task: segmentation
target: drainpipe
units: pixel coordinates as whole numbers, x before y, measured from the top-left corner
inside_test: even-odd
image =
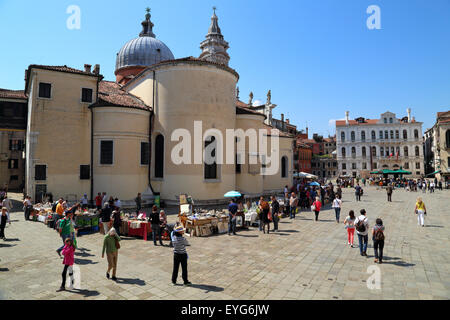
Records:
[[[151,184],[151,173],[152,153],[152,135],[154,119],[155,105],[156,82],[156,73],[154,69],[153,71],[153,82],[152,109],[154,109],[150,112],[149,123],[149,155],[148,176],[148,183],[151,190],[153,194],[155,194],[154,190]]]
[[[91,171],[90,182],[90,203],[93,207],[94,203],[94,196],[93,198],[94,192],[94,159],[93,155],[94,151],[94,116],[93,109],[94,108],[90,107],[91,113],[91,138],[90,159],[90,167]],[[100,74],[97,81],[96,92],[96,100],[94,101],[98,102],[99,90],[99,82],[101,81],[101,77]]]

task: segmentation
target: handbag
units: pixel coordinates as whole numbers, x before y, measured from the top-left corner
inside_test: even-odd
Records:
[[[316,210],[316,206],[314,204],[311,206],[311,210],[314,211]]]
[[[274,220],[272,219],[272,215],[271,211],[269,211],[267,217],[269,221],[270,221]]]
[[[116,237],[115,242],[116,249],[120,249],[121,247],[118,239]]]

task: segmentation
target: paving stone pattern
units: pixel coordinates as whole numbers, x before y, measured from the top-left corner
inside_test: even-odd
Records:
[[[77,238],[80,250],[76,252],[75,269],[82,281],[75,290],[57,293],[61,282],[62,262],[55,251],[62,243],[58,233],[39,222],[25,222],[20,206],[11,215],[13,223],[5,229],[7,241],[0,240],[0,299],[31,299],[35,300],[86,299],[92,300],[227,299],[315,300],[325,299],[450,299],[450,260],[449,219],[450,190],[437,191],[433,194],[412,193],[401,190],[395,190],[392,203],[387,202],[385,191],[366,186],[362,202],[356,202],[352,189],[344,190],[342,220],[351,208],[357,212],[362,208],[366,208],[371,227],[378,216],[383,219],[386,230],[386,239],[384,264],[378,265],[381,277],[381,289],[368,289],[369,276],[368,268],[374,265],[372,241],[369,236],[368,258],[360,256],[358,247],[350,248],[347,244],[347,236],[343,224],[335,223],[334,212],[329,206],[321,213],[318,222],[313,221],[313,212],[303,212],[298,214],[295,220],[282,219],[278,233],[263,234],[256,227],[246,231],[239,231],[237,236],[220,235],[207,238],[189,238],[188,255],[189,280],[193,283],[193,287],[171,286],[173,251],[167,246],[154,246],[153,242],[135,238],[123,238],[118,260],[117,283],[105,277],[107,262],[101,256],[103,235],[97,233]],[[425,228],[419,227],[413,210],[417,196],[422,196],[429,210]],[[175,215],[169,215],[169,222],[177,220]],[[178,283],[182,283],[180,270]],[[20,196],[11,194],[12,199]]]

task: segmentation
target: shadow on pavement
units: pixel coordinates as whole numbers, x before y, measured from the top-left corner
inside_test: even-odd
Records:
[[[94,262],[91,260],[85,259],[81,259],[75,258],[74,262],[76,263],[74,264],[81,265],[94,264],[98,264],[98,262]]]
[[[141,286],[145,286],[145,281],[137,278],[136,279],[126,278],[117,278],[116,283],[121,284],[137,285]]]
[[[444,228],[444,226],[434,225],[425,225],[425,228]]]
[[[20,239],[16,238],[8,238],[5,240],[3,241],[9,242],[16,241],[20,241]]]
[[[282,232],[293,233],[299,233],[299,231],[297,230],[282,230]]]
[[[233,236],[246,237],[252,238],[257,237],[259,236],[257,235],[246,235],[239,233],[238,233],[235,235]]]
[[[15,244],[8,244],[0,243],[0,248],[3,247],[12,247],[17,245]]]
[[[9,271],[9,268],[0,268],[0,272],[5,272]]]
[[[70,290],[66,289],[66,291],[82,295],[85,297],[88,297],[97,296],[101,294],[97,291],[92,291],[84,289],[74,289]]]
[[[190,287],[202,290],[205,290],[205,293],[214,292],[219,292],[224,291],[224,288],[220,287],[207,285],[197,284],[191,284]]]
[[[95,256],[95,255],[87,253],[82,251],[83,252],[77,252],[77,250],[74,254],[76,255],[74,256],[89,257]]]

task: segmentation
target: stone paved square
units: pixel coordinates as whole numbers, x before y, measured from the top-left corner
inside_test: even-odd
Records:
[[[359,249],[347,246],[346,230],[335,222],[334,213],[328,205],[320,214],[320,222],[313,222],[313,212],[301,212],[294,221],[287,219],[281,221],[278,233],[263,234],[253,227],[248,231],[239,231],[237,236],[220,235],[207,238],[189,238],[188,255],[189,280],[194,283],[192,287],[172,286],[170,281],[172,268],[172,249],[167,246],[154,246],[152,241],[123,237],[118,262],[118,282],[105,278],[107,261],[101,258],[102,234],[86,235],[78,238],[79,249],[75,256],[75,271],[80,273],[81,283],[76,290],[57,293],[61,280],[62,261],[55,252],[61,241],[56,232],[39,222],[25,222],[20,208],[11,214],[12,224],[5,229],[7,241],[0,240],[0,299],[58,300],[63,299],[135,300],[214,299],[222,300],[241,299],[310,300],[335,299],[434,299],[450,299],[450,257],[449,218],[450,190],[436,191],[433,195],[395,190],[392,203],[387,203],[385,191],[366,186],[362,201],[357,203],[351,189],[344,189],[341,221],[351,208],[357,212],[362,208],[366,208],[371,227],[377,217],[382,218],[386,229],[385,259],[382,265],[374,264],[372,241],[369,236],[368,258],[359,256]],[[419,227],[413,211],[417,195],[423,197],[428,213],[425,228]],[[381,273],[381,289],[368,289],[367,283],[371,274],[367,272],[370,266],[377,266]],[[176,215],[170,215],[168,221],[176,221]]]

